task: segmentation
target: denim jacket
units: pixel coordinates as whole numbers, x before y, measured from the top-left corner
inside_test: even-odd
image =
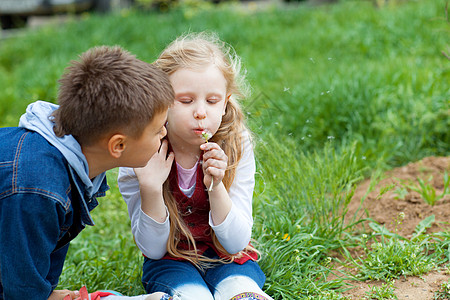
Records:
[[[89,190],[85,183],[64,155],[40,133],[23,128],[0,128],[0,138],[2,142],[0,148],[0,299],[47,299],[58,283],[70,241],[87,225],[94,225],[89,212],[98,205],[96,197],[104,196],[108,188],[104,174],[100,175],[101,183],[96,185],[93,192],[92,185]]]

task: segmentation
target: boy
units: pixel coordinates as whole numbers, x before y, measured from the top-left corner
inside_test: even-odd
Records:
[[[105,171],[119,166],[143,167],[158,149],[166,131],[164,125],[169,105],[173,102],[174,94],[167,75],[150,64],[141,61],[119,47],[103,47],[92,48],[80,56],[79,61],[72,62],[60,80],[58,98],[59,106],[41,101],[31,104],[20,120],[19,127],[9,128],[0,128],[0,241],[0,299],[63,299],[68,293],[73,298],[76,294],[68,291],[55,291],[70,241],[87,225],[94,225],[89,212],[98,205],[96,198],[105,195],[107,188]]]

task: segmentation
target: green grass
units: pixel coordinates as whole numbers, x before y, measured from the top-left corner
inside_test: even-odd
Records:
[[[377,8],[369,1],[343,1],[337,4],[322,6],[295,5],[286,7],[273,6],[263,10],[242,9],[237,5],[210,6],[195,2],[166,13],[126,11],[106,16],[85,14],[62,25],[30,30],[19,36],[0,40],[0,126],[15,126],[28,104],[38,99],[56,101],[57,81],[69,61],[92,46],[119,44],[144,60],[153,61],[168,43],[184,31],[216,30],[220,37],[234,46],[248,71],[248,78],[253,88],[253,95],[244,103],[250,127],[255,133],[257,171],[254,204],[254,242],[263,255],[260,263],[267,276],[265,290],[276,299],[342,299],[340,292],[344,287],[341,278],[330,280],[337,264],[351,265],[352,259],[338,261],[330,256],[334,253],[344,253],[352,247],[364,247],[363,238],[352,227],[358,220],[344,225],[344,219],[355,185],[362,179],[392,167],[432,155],[449,156],[450,100],[450,62],[441,52],[450,52],[448,22],[445,18],[445,0],[414,1]],[[111,189],[93,213],[96,226],[83,231],[72,244],[60,283],[61,288],[77,289],[85,283],[90,290],[113,289],[130,295],[144,293],[140,280],[143,257],[133,243],[126,207],[117,188],[117,169],[107,173]],[[374,242],[381,243],[383,247],[374,248],[367,244],[364,258],[353,265],[362,278],[380,278],[388,283],[381,288],[372,290],[372,298],[390,294],[389,280],[403,274],[420,274],[429,270],[418,267],[449,264],[449,231],[427,237],[419,227],[415,240],[409,240],[384,232],[376,225],[366,232]],[[422,259],[415,265],[408,264],[411,253]]]

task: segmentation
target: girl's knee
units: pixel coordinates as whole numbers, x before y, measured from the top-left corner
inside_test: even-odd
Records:
[[[174,295],[173,300],[200,300],[198,299],[205,300],[214,300],[214,299],[211,292],[207,287],[203,285],[193,284],[185,284],[175,288],[175,292],[176,291]]]
[[[216,290],[214,296],[214,300],[257,300],[274,300],[264,292],[254,280],[246,276],[231,276],[223,280],[216,286]]]

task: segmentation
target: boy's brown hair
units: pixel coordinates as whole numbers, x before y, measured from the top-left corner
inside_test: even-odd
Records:
[[[81,145],[91,145],[108,134],[121,133],[137,138],[141,135],[144,129],[156,114],[164,111],[173,103],[174,93],[167,74],[151,64],[142,61],[118,46],[111,47],[105,46],[99,46],[91,49],[82,54],[79,61],[73,61],[59,81],[60,85],[58,96],[59,107],[52,116],[55,123],[54,132],[59,138],[70,133]]]

